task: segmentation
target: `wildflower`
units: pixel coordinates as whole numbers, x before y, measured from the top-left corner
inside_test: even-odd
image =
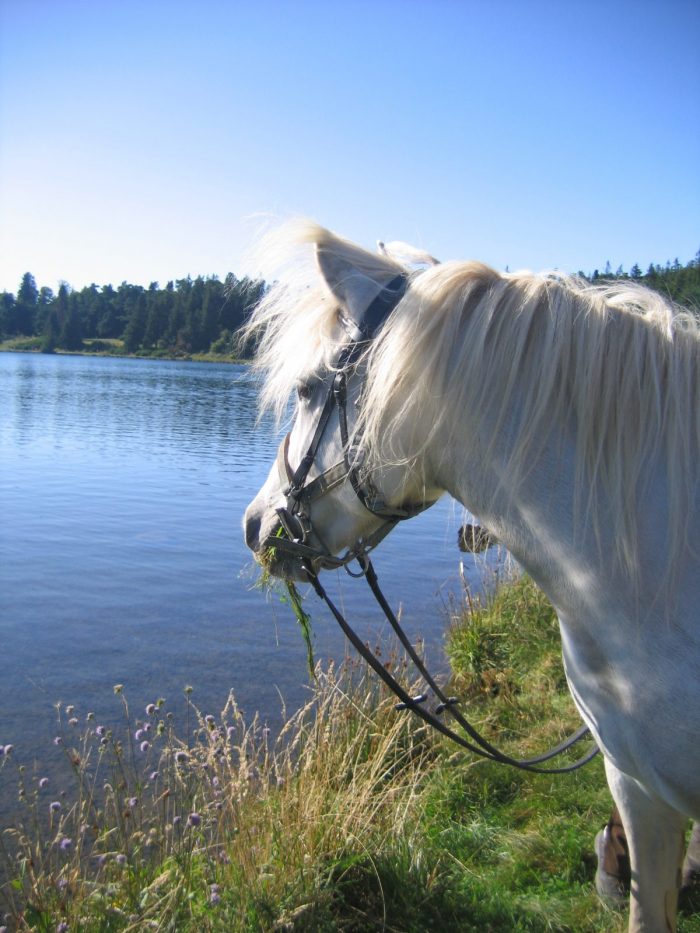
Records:
[[[62,739],[60,736],[56,736],[53,740],[53,744],[57,746],[62,744]]]
[[[65,710],[66,714],[70,717],[72,715],[75,709],[74,705],[68,705]]]
[[[205,721],[209,727],[209,728],[213,728],[215,724],[215,718],[212,714],[205,716]]]
[[[50,803],[49,810],[54,813],[60,811],[61,807],[61,803],[58,801],[54,801]]]
[[[48,785],[49,781],[48,777],[43,777],[39,780],[38,785],[40,789],[45,789]]]
[[[173,826],[175,827],[180,825],[181,821],[181,817],[177,814],[173,819]]]
[[[71,717],[68,722],[70,726],[74,727],[78,725],[79,720],[75,717]]]
[[[143,739],[144,735],[144,733],[143,729],[139,728],[140,729],[137,729],[134,735],[135,741],[139,742]]]
[[[128,799],[128,805],[131,809],[132,808],[136,807],[138,803],[138,798],[136,797],[132,797]]]
[[[148,716],[152,716],[155,712],[156,708],[155,704],[151,703],[149,704],[148,704],[145,711]]]
[[[217,905],[220,903],[221,899],[219,891],[219,886],[216,884],[212,884],[210,887],[210,893],[209,902],[213,905]]]
[[[188,758],[188,754],[184,751],[178,751],[175,755],[175,761],[178,763],[184,763]]]
[[[64,852],[68,852],[72,849],[73,841],[68,837],[63,837],[60,842],[59,845],[60,850]]]
[[[230,741],[231,740],[235,737],[236,731],[235,727],[231,726],[229,726],[226,731],[227,731],[227,737]]]
[[[89,712],[86,716],[86,721],[93,721],[95,717],[95,713],[93,712]]]
[[[153,771],[150,775],[149,778],[151,782],[155,782],[159,776],[159,772],[156,770],[157,771]]]
[[[56,933],[68,933],[69,929],[69,926],[67,922],[60,922],[56,927]]]
[[[106,727],[103,725],[98,725],[95,729],[95,733],[96,735],[101,737],[105,736],[106,732]]]
[[[113,688],[115,695],[119,695],[123,691],[124,685],[122,684],[115,684]]]
[[[184,692],[186,695],[190,695],[193,691],[193,687],[189,685],[188,685],[184,687]]]
[[[115,862],[121,866],[125,866],[127,863],[127,859],[126,854],[120,853],[115,856]]]
[[[9,756],[12,752],[14,748],[13,744],[9,744],[4,746],[4,754],[5,756]]]
[[[193,812],[189,814],[187,822],[188,826],[193,827],[198,827],[201,823],[201,817],[197,812]]]

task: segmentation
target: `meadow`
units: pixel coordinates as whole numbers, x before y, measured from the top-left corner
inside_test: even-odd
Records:
[[[257,721],[246,722],[231,695],[223,711],[200,710],[187,686],[183,714],[155,695],[145,709],[132,710],[121,685],[114,685],[114,702],[122,708],[123,728],[107,728],[88,711],[60,705],[54,741],[66,757],[66,782],[46,778],[38,764],[22,764],[9,746],[0,757],[0,778],[17,784],[16,817],[0,837],[0,931],[29,930],[49,933],[127,931],[429,931],[624,931],[627,914],[602,905],[594,890],[593,838],[608,817],[611,805],[600,758],[571,775],[532,775],[465,755],[407,713],[396,713],[392,696],[359,665],[316,667],[306,706],[289,716],[278,737]],[[546,599],[526,577],[506,584],[482,605],[466,596],[449,632],[448,651],[454,673],[451,686],[478,727],[510,753],[528,756],[554,744],[580,724],[563,679],[557,623]],[[678,926],[682,933],[700,932],[700,892],[695,890],[683,896]],[[406,663],[396,654],[383,657],[406,680]]]

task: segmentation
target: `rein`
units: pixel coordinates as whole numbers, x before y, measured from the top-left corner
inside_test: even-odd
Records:
[[[530,772],[556,774],[574,771],[589,762],[599,752],[596,745],[576,762],[558,767],[540,767],[569,749],[590,732],[585,724],[564,741],[544,754],[526,759],[515,759],[500,751],[479,733],[457,708],[458,698],[446,696],[427,669],[406,635],[381,590],[376,573],[368,555],[399,522],[415,516],[433,504],[389,506],[369,478],[360,476],[356,452],[351,452],[347,416],[347,374],[378,329],[403,296],[407,287],[407,278],[403,273],[388,283],[371,303],[359,321],[339,313],[339,320],[351,340],[339,352],[334,365],[336,372],[307,451],[295,471],[288,462],[289,434],[283,439],[278,451],[277,468],[287,503],[276,510],[286,537],[268,537],[266,545],[286,552],[300,560],[303,571],[317,595],[324,601],[353,647],[398,699],[396,710],[410,710],[429,725],[464,749],[484,758]],[[351,576],[364,577],[374,597],[410,659],[438,701],[433,711],[426,708],[427,693],[412,697],[363,642],[327,594],[318,577],[318,569],[335,569],[344,567]],[[366,509],[384,521],[368,538],[358,540],[344,555],[337,557],[330,552],[311,523],[310,507],[313,502],[346,480],[350,482],[356,494]],[[334,408],[337,408],[344,459],[306,483]],[[440,718],[446,711],[469,738],[464,738]],[[355,560],[359,562],[360,572],[351,571],[348,565]],[[309,542],[313,533],[321,547]]]

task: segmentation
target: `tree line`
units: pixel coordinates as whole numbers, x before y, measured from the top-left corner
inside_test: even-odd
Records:
[[[235,334],[266,289],[264,282],[228,275],[223,282],[216,277],[187,278],[169,282],[162,288],[155,282],[146,288],[124,282],[119,287],[91,285],[76,291],[63,282],[55,294],[50,288],[38,287],[31,273],[25,273],[16,294],[0,292],[0,339],[27,338],[26,347],[51,352],[56,350],[79,351],[86,348],[87,340],[92,351],[115,351],[114,341],[118,341],[118,352],[151,356],[189,356],[193,354],[231,356],[236,353]],[[685,306],[700,312],[700,252],[685,266],[677,260],[664,266],[651,264],[644,274],[636,263],[627,273],[620,267],[613,273],[609,262],[601,273],[597,268],[590,274],[578,273],[592,282],[628,278],[649,286]]]
[[[186,356],[202,353],[230,355],[234,352],[234,335],[264,292],[265,283],[229,274],[223,282],[216,277],[187,278],[169,282],[162,288],[155,282],[146,288],[124,282],[119,287],[91,285],[75,291],[66,283],[61,284],[57,293],[46,287],[39,288],[32,274],[25,272],[16,295],[6,292],[0,293],[0,339],[24,337],[36,348],[48,353],[58,349],[80,352],[89,340],[91,350],[112,351],[117,340],[121,352],[154,356]]]

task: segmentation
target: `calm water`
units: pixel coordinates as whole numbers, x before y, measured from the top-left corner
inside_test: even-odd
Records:
[[[116,712],[112,685],[125,683],[132,707],[139,709],[162,694],[170,700],[191,684],[194,698],[205,712],[220,710],[231,688],[248,715],[257,710],[273,725],[280,720],[280,693],[293,710],[304,699],[307,680],[304,645],[290,610],[251,587],[256,575],[241,536],[242,512],[266,475],[279,442],[269,421],[255,427],[256,385],[244,366],[0,353],[0,744],[11,742],[26,761],[52,743],[57,700],[108,717]],[[392,605],[401,605],[410,637],[424,636],[432,663],[445,666],[440,652],[450,591],[459,592],[457,529],[463,518],[462,509],[447,499],[394,532],[377,553],[375,564]],[[363,584],[341,573],[333,586],[350,616],[368,636],[385,632]],[[309,596],[317,657],[343,657],[343,636]],[[467,572],[475,582],[484,564],[468,564]]]

